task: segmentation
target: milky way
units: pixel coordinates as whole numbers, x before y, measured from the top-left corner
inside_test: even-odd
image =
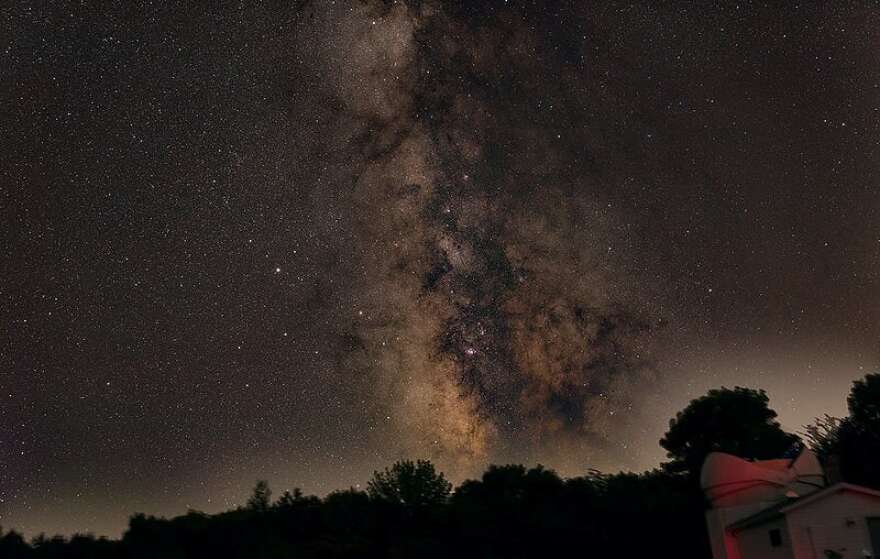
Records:
[[[493,462],[543,463],[566,474],[655,467],[663,457],[657,442],[673,413],[710,387],[738,384],[767,388],[786,428],[794,430],[822,412],[842,413],[848,382],[877,366],[880,239],[876,177],[880,171],[880,14],[870,2],[818,7],[736,4],[720,7],[626,3],[327,0],[197,10],[162,4],[104,10],[39,3],[0,11],[0,114],[0,216],[4,222],[0,244],[0,523],[27,531],[120,533],[131,511],[175,515],[190,507],[214,512],[241,503],[255,479],[318,493],[365,482],[371,472],[401,458],[429,457],[456,482]]]
[[[584,135],[538,113],[541,104],[584,110],[577,76],[568,76],[570,82],[547,86],[565,67],[517,62],[557,57],[556,46],[512,16],[480,30],[459,22],[466,14],[444,14],[428,3],[416,7],[392,4],[345,15],[372,25],[351,31],[352,58],[344,60],[334,91],[359,126],[353,136],[362,158],[353,183],[357,236],[375,243],[364,262],[366,284],[372,287],[370,318],[355,325],[352,361],[400,400],[400,409],[395,417],[409,453],[424,454],[467,468],[505,452],[556,458],[604,451],[611,424],[623,433],[638,390],[653,376],[648,354],[651,331],[658,320],[616,288],[624,271],[611,253],[610,223],[616,218],[595,190],[596,172],[588,146],[560,135]]]

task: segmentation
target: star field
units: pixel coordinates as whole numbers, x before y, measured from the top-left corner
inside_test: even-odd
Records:
[[[880,262],[880,11],[873,2],[813,4],[604,2],[325,1],[187,7],[161,2],[101,9],[93,5],[37,2],[0,9],[0,421],[0,524],[33,534],[84,531],[118,536],[133,511],[170,515],[192,508],[214,512],[242,502],[256,478],[318,494],[364,482],[372,471],[403,457],[429,457],[455,481],[480,471],[488,463],[541,462],[565,474],[655,467],[663,456],[657,442],[674,412],[711,387],[736,384],[766,388],[786,428],[794,430],[822,413],[843,413],[849,382],[878,366]]]

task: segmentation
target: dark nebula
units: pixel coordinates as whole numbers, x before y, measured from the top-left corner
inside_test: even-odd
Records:
[[[0,524],[26,531],[120,533],[130,513],[178,514],[190,507],[214,512],[242,501],[256,478],[317,493],[364,482],[372,471],[403,457],[429,457],[456,482],[492,463],[543,463],[566,474],[654,467],[663,457],[657,442],[674,412],[711,387],[736,384],[766,388],[787,429],[794,430],[822,413],[841,413],[850,381],[878,365],[880,222],[880,11],[873,2],[782,6],[748,2],[709,6],[671,2],[379,1],[323,0],[198,7],[161,3],[112,7],[38,2],[0,9],[0,219]]]

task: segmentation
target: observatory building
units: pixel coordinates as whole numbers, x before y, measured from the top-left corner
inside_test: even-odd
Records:
[[[880,491],[845,483],[826,486],[823,471],[815,455],[805,449],[797,458],[760,461],[748,461],[726,453],[712,453],[706,458],[701,473],[701,486],[712,507],[705,513],[714,559],[880,559]]]

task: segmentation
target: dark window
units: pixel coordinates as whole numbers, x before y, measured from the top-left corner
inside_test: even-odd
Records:
[[[872,540],[873,551],[874,557],[880,557],[880,517],[872,517],[867,519],[871,542]]]
[[[782,541],[781,532],[779,529],[773,529],[769,531],[770,543],[772,547],[778,547],[782,545]]]

